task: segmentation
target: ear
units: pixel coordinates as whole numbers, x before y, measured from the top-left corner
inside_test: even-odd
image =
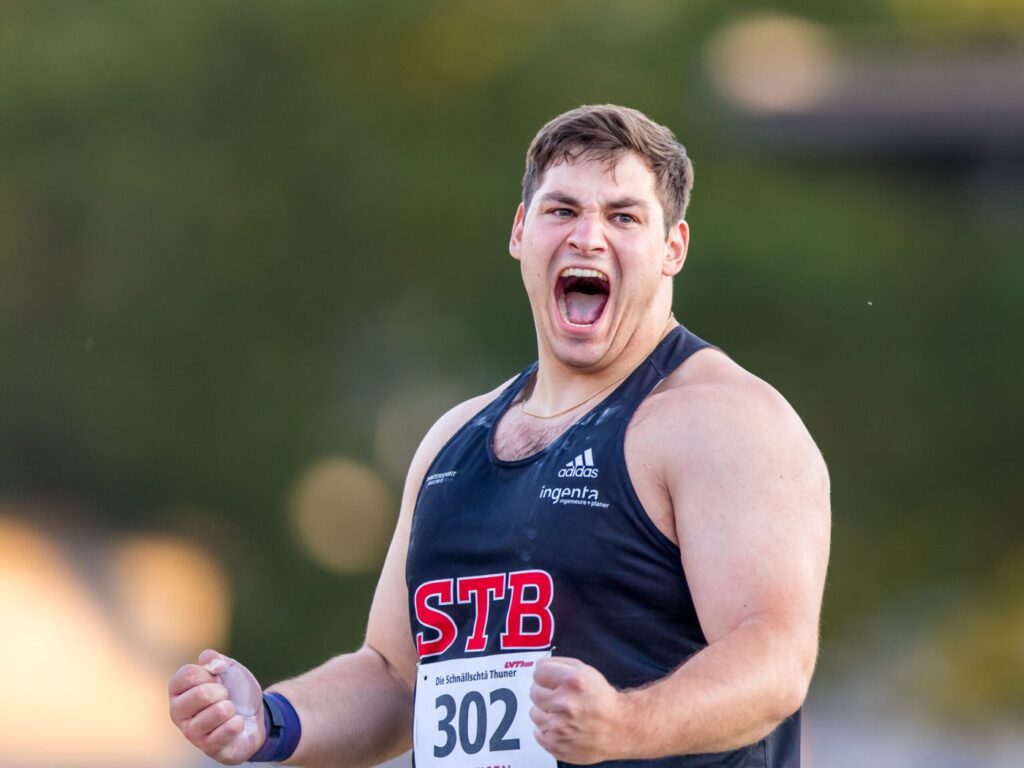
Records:
[[[523,204],[519,203],[515,216],[509,244],[509,251],[512,257],[518,261],[521,257],[521,251],[523,228],[526,212]]]
[[[673,277],[680,272],[685,261],[689,238],[689,227],[685,220],[681,219],[670,228],[666,242],[665,258],[663,263],[662,274],[669,277]]]

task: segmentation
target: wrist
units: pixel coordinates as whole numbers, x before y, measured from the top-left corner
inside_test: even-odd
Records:
[[[269,762],[280,763],[293,756],[301,737],[301,723],[294,707],[286,697],[276,692],[263,692],[264,722],[266,737],[262,746],[249,758],[248,762]]]
[[[618,691],[617,699],[616,726],[613,747],[616,751],[615,759],[646,759],[652,757],[650,753],[652,734],[650,728],[651,720],[643,714],[647,711],[645,689],[641,688]]]
[[[717,751],[721,750],[703,748],[697,740],[696,715],[693,696],[682,697],[678,686],[673,686],[669,677],[641,687],[623,691],[624,697],[622,716],[623,728],[622,742],[632,759],[655,760],[667,757]]]

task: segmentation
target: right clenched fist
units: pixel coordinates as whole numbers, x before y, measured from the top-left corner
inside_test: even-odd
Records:
[[[168,687],[170,718],[189,741],[209,756],[224,764],[237,765],[251,757],[266,739],[261,688],[249,670],[232,659],[212,650],[201,652],[197,664],[188,664],[180,668],[171,679]]]

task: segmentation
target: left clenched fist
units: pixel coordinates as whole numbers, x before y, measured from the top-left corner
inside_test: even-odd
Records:
[[[576,659],[565,657],[550,657],[537,662],[530,694],[533,705],[530,716],[535,725],[535,735],[539,744],[557,759],[576,764],[590,764],[626,755],[623,736],[626,704],[624,694],[614,688],[598,670]]]

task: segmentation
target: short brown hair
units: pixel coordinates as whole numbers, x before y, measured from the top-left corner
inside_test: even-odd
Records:
[[[586,105],[561,114],[546,124],[533,139],[527,153],[525,173],[523,179],[523,204],[527,209],[544,173],[549,167],[564,162],[572,162],[584,155],[614,163],[624,152],[634,152],[644,161],[656,178],[658,196],[664,213],[666,230],[685,215],[693,182],[693,168],[684,146],[678,142],[670,129],[653,121],[638,110],[614,105]]]

